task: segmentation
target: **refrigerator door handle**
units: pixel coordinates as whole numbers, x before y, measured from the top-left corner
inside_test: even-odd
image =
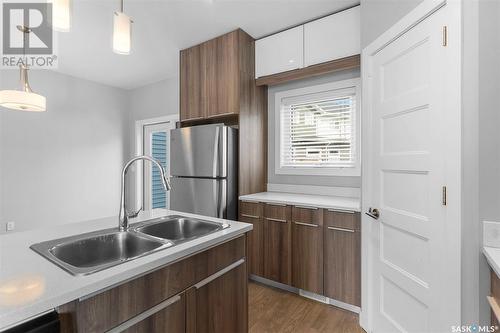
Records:
[[[213,164],[212,169],[213,177],[217,177],[218,169],[220,168],[219,161],[220,156],[221,152],[220,151],[220,127],[216,127],[215,129],[216,133],[215,135],[214,146],[212,162]]]

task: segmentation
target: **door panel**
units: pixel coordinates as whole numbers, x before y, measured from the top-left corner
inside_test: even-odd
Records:
[[[325,275],[324,282],[324,288],[325,296],[337,300],[353,305],[360,306],[361,298],[361,241],[360,232],[349,229],[329,226],[325,226],[324,237],[324,271]]]
[[[291,210],[289,206],[281,206],[265,204],[264,219],[264,277],[272,280],[286,284],[291,284]]]
[[[187,291],[187,333],[244,333],[248,331],[248,316],[247,283],[248,279],[246,267],[246,262],[243,263],[204,285],[192,288]]]
[[[248,267],[249,273],[259,276],[264,276],[264,232],[263,209],[262,204],[258,203],[240,201],[240,216],[239,221],[253,224],[253,230],[247,234],[248,246],[247,252],[248,254]]]
[[[181,293],[180,299],[174,303],[169,305],[162,310],[139,322],[133,326],[123,331],[126,333],[165,333],[163,332],[181,333],[185,332],[186,321],[185,320],[185,295]]]
[[[205,126],[198,126],[175,129],[171,131],[171,152],[172,156],[171,165],[171,174],[174,176],[197,177],[227,177],[227,164],[225,151],[227,150],[226,144],[227,133],[225,127],[214,125],[207,125]]]
[[[226,185],[226,180],[220,179],[188,178],[183,178],[173,177],[171,180],[172,187],[171,196],[171,209],[183,212],[191,213],[214,217],[223,217],[225,213],[222,208],[226,206],[225,189]]]
[[[370,205],[380,210],[380,218],[372,224],[372,237],[375,247],[373,252],[374,332],[424,332],[446,330],[452,323],[445,320],[450,311],[444,309],[444,300],[449,296],[445,268],[447,264],[444,244],[448,242],[446,230],[446,207],[442,205],[442,187],[452,180],[446,180],[445,171],[447,151],[446,140],[446,110],[444,101],[447,95],[445,78],[446,52],[442,39],[443,27],[446,23],[445,9],[440,9],[407,32],[381,49],[370,58],[371,86],[373,90],[369,100],[372,110],[371,160],[373,165],[370,169],[369,178],[372,199]],[[343,235],[345,242],[349,235]]]
[[[323,209],[292,207],[292,286],[318,294],[323,294]]]

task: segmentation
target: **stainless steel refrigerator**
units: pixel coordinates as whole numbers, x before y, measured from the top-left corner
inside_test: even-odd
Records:
[[[170,160],[170,167],[172,179],[172,186],[170,202],[170,208],[174,210],[221,218],[237,219],[237,177],[238,145],[237,130],[222,124],[214,124],[173,129],[171,133],[170,146],[171,151]]]

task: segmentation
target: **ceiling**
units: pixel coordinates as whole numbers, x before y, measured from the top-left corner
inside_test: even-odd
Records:
[[[119,8],[119,0],[73,0],[72,27],[70,33],[57,33],[58,72],[125,89],[132,89],[178,75],[178,51],[241,27],[255,39],[357,4],[359,0],[218,0],[125,0],[124,12],[132,17],[134,22],[132,30],[132,52],[129,56],[117,55],[112,52],[112,36],[113,12]]]

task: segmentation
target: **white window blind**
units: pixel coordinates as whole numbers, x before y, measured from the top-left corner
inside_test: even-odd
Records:
[[[281,127],[280,164],[281,168],[356,168],[356,120],[356,89],[353,87],[326,91],[310,94],[283,98],[281,102]]]

